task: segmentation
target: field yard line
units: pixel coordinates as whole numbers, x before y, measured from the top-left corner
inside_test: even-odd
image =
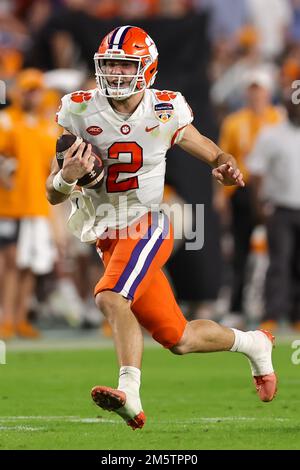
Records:
[[[75,416],[46,416],[36,415],[34,416],[0,416],[0,422],[4,421],[23,420],[44,420],[46,421],[63,419],[65,420],[76,419],[79,417]]]
[[[47,422],[48,421],[60,421],[73,423],[92,424],[123,424],[123,421],[118,419],[94,418],[84,418],[77,416],[5,416],[0,417],[0,423],[6,423],[14,421],[22,421],[39,420]],[[224,417],[203,417],[177,420],[179,419],[171,420],[155,420],[155,424],[192,424],[211,423],[216,423],[224,421],[246,421],[250,422],[261,421],[272,421],[281,422],[290,421],[290,418],[271,417],[265,418],[257,417],[235,416],[228,416]]]
[[[265,418],[257,417],[233,417],[235,416],[230,417],[203,417],[186,419],[178,420],[174,420],[156,421],[160,424],[195,424],[203,422],[204,423],[216,423],[224,421],[229,421],[229,422],[233,421],[254,422],[258,421],[262,422],[265,421],[269,421],[273,422],[274,421],[281,422],[290,421],[290,418],[276,418],[268,417],[270,418],[263,417]]]
[[[0,426],[0,431],[18,431],[27,432],[38,431],[42,431],[46,429],[45,427],[34,427],[22,425],[16,425],[14,426]]]

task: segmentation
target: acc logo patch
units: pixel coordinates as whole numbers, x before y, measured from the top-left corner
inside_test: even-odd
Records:
[[[94,136],[101,134],[103,132],[103,128],[102,130],[99,126],[89,126],[86,130],[88,133]]]
[[[173,105],[170,103],[160,103],[155,105],[154,110],[156,115],[161,122],[165,123],[167,122],[173,117],[174,109]]]

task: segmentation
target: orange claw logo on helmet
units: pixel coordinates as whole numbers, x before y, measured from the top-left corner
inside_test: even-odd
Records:
[[[134,94],[138,93],[151,86],[154,82],[157,73],[158,53],[155,43],[145,31],[140,28],[132,26],[123,26],[117,28],[110,33],[103,39],[97,52],[94,57],[97,83],[101,94],[108,97],[112,96],[107,79],[114,76],[105,72],[105,65],[107,60],[113,61],[118,60],[136,62],[137,66],[136,74],[126,76],[132,78],[129,87],[125,90],[120,87],[113,94],[114,99],[124,99]]]

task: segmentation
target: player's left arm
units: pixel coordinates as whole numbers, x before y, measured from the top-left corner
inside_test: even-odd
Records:
[[[237,166],[237,162],[233,156],[224,152],[212,141],[208,138],[204,136],[191,124],[189,124],[182,130],[182,134],[179,141],[176,142],[183,150],[195,157],[207,163],[213,168],[212,173],[218,182],[224,185],[237,185],[242,187],[245,186],[243,175]]]

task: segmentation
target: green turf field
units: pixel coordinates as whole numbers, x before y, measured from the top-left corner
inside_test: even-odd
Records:
[[[174,356],[162,349],[147,348],[145,352],[142,391],[143,404],[148,420],[143,430],[133,431],[117,416],[97,408],[90,399],[90,389],[94,384],[116,385],[116,361],[112,350],[8,352],[6,365],[0,365],[0,449],[219,449],[300,449],[300,367],[291,363],[292,350],[290,344],[276,346],[274,353],[274,361],[280,377],[279,392],[274,402],[266,404],[259,402],[252,385],[247,360],[239,354],[227,353],[206,355]]]

